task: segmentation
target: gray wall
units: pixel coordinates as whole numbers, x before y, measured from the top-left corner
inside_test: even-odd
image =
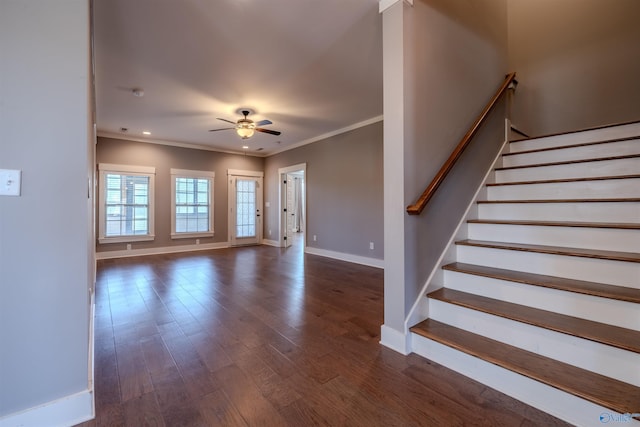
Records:
[[[89,131],[89,19],[88,2],[84,0],[62,0],[54,2],[42,2],[38,0],[3,0],[0,4],[0,168],[23,170],[21,197],[0,197],[0,417],[60,399],[88,389],[89,309],[89,268],[93,263],[93,247],[88,244],[89,214],[87,159],[92,157],[92,146]]]
[[[385,136],[385,160],[395,161],[392,153],[402,149],[403,178],[399,180],[391,175],[385,177],[385,188],[397,188],[404,196],[403,206],[385,206],[388,218],[417,199],[502,82],[507,71],[507,0],[417,0],[412,7],[399,3],[384,13],[385,96],[385,125],[398,130],[393,135]],[[494,118],[482,131],[421,216],[413,217],[403,214],[402,221],[385,221],[385,236],[402,236],[385,258],[385,325],[402,332],[404,320],[467,206],[479,180],[483,176],[503,139],[503,119]],[[403,93],[402,101],[391,98],[394,91]],[[398,132],[404,133],[401,141],[396,140]],[[402,51],[403,57],[396,58],[398,51]],[[494,117],[501,116],[501,106]]]
[[[228,206],[227,169],[235,169],[257,171],[264,171],[264,158],[194,149],[100,137],[97,146],[97,163],[106,163],[143,166],[152,166],[156,168],[155,185],[155,240],[148,242],[131,242],[132,249],[164,247],[195,244],[195,238],[187,239],[171,239],[171,192],[170,169],[174,168],[215,172],[214,195],[214,237],[200,238],[201,244],[217,242],[227,242],[228,238]],[[97,244],[97,252],[126,249],[126,243]]]
[[[640,120],[640,25],[640,2],[636,0],[508,0],[509,26],[509,61],[511,69],[518,72],[519,85],[514,104],[514,124],[533,135],[546,134],[627,121]]]
[[[413,203],[432,179],[502,82],[507,71],[507,21],[506,0],[474,0],[472,8],[467,0],[421,0],[415,2],[410,14],[405,49],[412,51],[412,62],[405,75],[407,82],[405,105],[405,205]],[[504,112],[499,107],[492,118],[460,160],[422,215],[407,218],[405,233],[407,304],[413,304],[420,290],[457,225],[477,186],[504,139]]]
[[[310,247],[378,259],[383,259],[383,185],[382,162],[382,122],[370,125],[266,158],[265,166],[265,202],[270,202],[270,208],[266,208],[265,238],[278,241],[277,231],[280,219],[278,208],[278,169],[306,162],[307,207],[306,218],[306,245]],[[374,250],[369,250],[369,242],[374,242]],[[311,239],[312,234],[317,236],[317,242]],[[267,235],[270,228],[273,235]]]

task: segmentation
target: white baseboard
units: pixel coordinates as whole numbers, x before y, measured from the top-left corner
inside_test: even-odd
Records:
[[[305,253],[331,258],[354,263],[378,268],[384,268],[384,260],[379,259],[338,252],[331,251],[307,246],[305,249]]]
[[[72,426],[93,419],[95,415],[93,403],[93,394],[90,390],[86,390],[79,393],[62,398],[52,402],[17,413],[9,415],[0,419],[0,427],[40,427],[44,426],[55,427],[65,427]]]
[[[216,249],[226,248],[230,247],[228,242],[217,242],[219,243],[214,243],[186,245],[163,247],[144,248],[138,249],[124,250],[110,251],[96,252],[96,260],[106,259],[121,258],[140,256],[163,254],[197,251]]]
[[[262,242],[263,245],[266,245],[276,247],[280,247],[279,241],[267,239],[263,239]]]
[[[401,332],[389,327],[385,325],[381,325],[381,337],[380,344],[381,344],[391,349],[404,355],[408,355],[412,352],[411,348],[410,339],[411,339],[410,334],[404,334]]]

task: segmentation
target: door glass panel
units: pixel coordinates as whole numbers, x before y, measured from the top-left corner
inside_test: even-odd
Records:
[[[251,179],[244,179],[238,178],[236,182],[236,236],[239,238],[256,237],[256,181]]]

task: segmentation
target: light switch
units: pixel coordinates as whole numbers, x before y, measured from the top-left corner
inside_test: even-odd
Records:
[[[21,182],[21,170],[14,170],[0,169],[0,195],[13,196],[20,196]]]

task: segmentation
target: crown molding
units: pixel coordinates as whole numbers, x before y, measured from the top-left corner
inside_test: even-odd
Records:
[[[379,13],[382,13],[389,8],[397,3],[402,2],[403,2],[411,6],[413,6],[413,0],[380,0],[379,3]]]
[[[378,122],[383,121],[383,115],[380,115],[348,126],[323,134],[286,146],[281,149],[270,152],[265,156],[268,157],[287,151],[306,145],[316,142],[324,140],[334,136],[354,130]]]
[[[243,151],[239,151],[225,150],[209,146],[199,144],[174,141],[161,140],[149,138],[133,137],[128,135],[101,131],[97,131],[97,137],[116,139],[128,141],[147,143],[193,149],[217,152],[229,154],[245,155],[257,157],[266,157],[266,155]]]

